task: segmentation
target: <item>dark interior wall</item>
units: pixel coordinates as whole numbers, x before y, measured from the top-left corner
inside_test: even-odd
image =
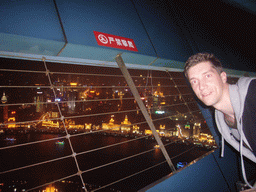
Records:
[[[225,144],[225,156],[222,158],[220,158],[220,149],[200,160],[196,163],[190,166],[178,173],[168,178],[153,186],[147,186],[150,188],[141,190],[140,192],[144,191],[151,192],[182,192],[186,191],[195,192],[236,192],[237,188],[236,183],[240,181],[243,182],[241,173],[240,164],[239,158],[236,152],[229,146]],[[256,168],[250,161],[245,160],[245,164],[247,176],[248,179],[251,180],[255,178],[255,174]]]
[[[146,27],[147,31],[155,46],[159,55],[167,57],[172,55],[172,50],[168,49],[168,44],[177,45],[181,46],[183,51],[179,54],[186,59],[191,52],[212,52],[220,58],[225,68],[229,68],[238,70],[255,71],[256,47],[256,37],[254,34],[256,27],[253,23],[256,23],[256,15],[227,3],[220,0],[213,1],[209,0],[199,1],[181,1],[173,0],[169,1],[165,0],[159,1],[146,1],[140,0],[138,4],[139,13],[143,13],[142,20]],[[158,39],[160,35],[163,38],[161,43]],[[151,15],[150,19],[144,19],[147,15]],[[151,3],[152,7],[147,5],[147,3]],[[162,53],[163,47],[167,47],[163,52]],[[155,21],[152,26],[152,21]],[[143,6],[144,4],[148,6]]]
[[[127,63],[133,63],[147,65],[157,58],[163,59],[162,66],[168,66],[164,62],[177,62],[178,64],[169,66],[182,69],[187,58],[194,53],[207,51],[215,53],[223,62],[225,68],[247,71],[255,71],[256,47],[256,36],[254,35],[256,19],[255,14],[250,13],[219,0],[213,1],[209,0],[191,1],[165,0],[126,0],[122,1],[112,0],[103,0],[99,1],[85,0],[76,0],[72,1],[62,0],[55,0],[36,1],[30,0],[22,1],[14,0],[12,1],[4,0],[0,2],[1,11],[0,15],[2,19],[0,26],[0,32],[1,38],[0,51],[8,51],[18,53],[26,53],[55,56],[61,51],[65,43],[67,44],[59,56],[65,57],[100,60],[107,61],[113,61],[117,53],[123,52]],[[93,31],[97,31],[110,34],[133,39],[138,49],[138,52],[99,46],[95,38]],[[62,21],[63,29],[62,29],[59,18]]]

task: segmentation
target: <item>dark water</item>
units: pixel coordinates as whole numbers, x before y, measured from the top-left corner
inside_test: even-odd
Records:
[[[71,137],[72,146],[76,154],[78,164],[80,171],[87,171],[82,174],[84,182],[88,184],[88,190],[111,183],[146,169],[165,160],[160,149],[153,149],[157,141],[150,139],[141,139],[127,143],[104,149],[93,151],[94,149],[129,140],[135,138],[100,134],[91,134],[87,135]],[[71,149],[67,139],[61,139],[66,143],[63,145],[56,144],[56,140],[39,143],[0,150],[0,173],[0,183],[9,183],[15,181],[26,181],[26,188],[28,189],[69,176],[78,172],[74,157],[65,158],[52,162],[48,162],[44,164],[30,167],[31,164],[36,164],[54,159],[72,155]],[[109,188],[121,191],[136,191],[170,173],[170,169],[166,162],[158,166],[148,170],[138,175],[128,178],[99,191],[109,191]],[[190,162],[209,151],[207,149],[195,147],[191,145],[173,143],[166,148],[171,158],[176,156],[178,157],[172,159],[175,166],[180,161]],[[28,133],[24,134],[0,135],[0,146],[3,147],[54,138],[62,136],[55,134]],[[70,189],[66,186],[66,191],[81,191],[81,181],[79,176],[75,175],[65,180],[76,182],[77,189]],[[103,165],[152,149],[154,150],[139,156],[112,164],[105,167]],[[30,166],[25,169],[13,171],[9,173],[3,173],[9,170],[25,166]],[[9,141],[3,140],[7,137],[11,137],[17,139],[14,141]],[[190,151],[178,156],[176,155],[193,147]],[[93,170],[97,166],[102,166],[101,168]]]

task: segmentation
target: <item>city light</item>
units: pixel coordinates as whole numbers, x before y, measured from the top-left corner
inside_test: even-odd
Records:
[[[155,111],[156,114],[164,114],[166,112],[164,111]]]
[[[58,192],[58,188],[57,190],[54,186],[50,185],[47,187],[46,188],[46,189],[41,192]]]
[[[70,85],[73,86],[77,86],[77,83],[75,82],[71,82]]]

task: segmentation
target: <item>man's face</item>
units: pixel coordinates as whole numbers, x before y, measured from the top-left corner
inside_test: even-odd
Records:
[[[211,64],[208,60],[207,62],[202,62],[192,67],[188,70],[188,79],[191,85],[193,90],[197,96],[205,105],[209,106],[213,106],[213,107],[219,104],[222,98],[223,94],[224,85],[226,82],[226,73],[224,72],[223,71],[220,75],[217,71]]]

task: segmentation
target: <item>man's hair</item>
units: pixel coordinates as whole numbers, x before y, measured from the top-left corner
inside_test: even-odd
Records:
[[[188,74],[187,74],[189,69],[194,66],[202,62],[206,62],[209,61],[212,65],[212,67],[216,69],[216,70],[219,74],[223,72],[222,64],[221,63],[218,58],[215,57],[214,54],[208,53],[197,53],[197,54],[190,56],[188,60],[186,61],[184,69],[184,73],[186,77],[187,78],[188,78]]]

